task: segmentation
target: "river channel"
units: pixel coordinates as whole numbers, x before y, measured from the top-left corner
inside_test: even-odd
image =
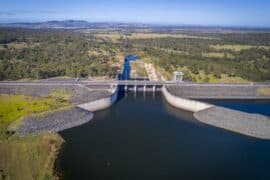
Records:
[[[85,125],[64,131],[60,134],[67,141],[60,156],[59,169],[64,179],[111,179],[115,180],[128,179],[138,179],[143,180],[156,179],[227,179],[270,179],[270,141],[260,140],[206,125],[196,121],[190,113],[176,109],[167,104],[160,93],[156,92],[154,95],[151,93],[127,93],[114,105],[109,109],[95,113],[95,118]],[[243,108],[253,110],[256,105],[270,107],[270,102],[237,102]],[[229,106],[230,103],[226,102],[224,106]],[[265,108],[265,115],[269,111]],[[222,104],[222,101],[216,103]]]

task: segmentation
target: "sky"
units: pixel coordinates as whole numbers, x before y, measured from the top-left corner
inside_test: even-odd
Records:
[[[72,19],[77,20],[86,20],[90,22],[120,22],[161,24],[180,25],[202,25],[235,26],[268,27],[270,27],[270,0],[0,0],[0,23],[19,22],[33,22],[53,20],[68,20]]]

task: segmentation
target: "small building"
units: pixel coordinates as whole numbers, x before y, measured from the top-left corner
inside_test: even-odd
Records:
[[[183,82],[183,77],[184,73],[183,72],[179,72],[175,71],[174,73],[173,71],[173,81],[178,82]]]

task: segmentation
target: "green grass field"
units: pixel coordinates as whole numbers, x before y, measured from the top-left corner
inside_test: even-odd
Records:
[[[19,125],[23,117],[32,114],[40,114],[46,112],[54,111],[60,108],[71,106],[67,101],[71,96],[71,92],[61,91],[60,90],[51,93],[48,98],[31,97],[29,96],[0,94],[0,171],[0,180],[3,176],[6,179],[19,179],[23,180],[34,179],[55,179],[53,172],[54,163],[60,147],[63,142],[62,138],[56,134],[44,134],[36,136],[21,137],[11,136],[7,134],[8,127],[14,124]]]
[[[68,104],[66,101],[67,95],[63,93],[61,95],[60,92],[56,92],[54,93],[53,93],[51,98],[42,98],[32,97],[20,95],[10,95],[0,94],[0,141],[6,138],[5,137],[6,131],[9,125],[22,117],[26,115],[33,114],[35,114],[47,111],[56,109],[60,107],[67,106]],[[63,96],[65,97],[60,97]]]
[[[48,110],[54,105],[55,100],[47,98],[36,98],[27,96],[17,95],[7,95],[1,94],[0,97],[0,123],[8,123],[19,118],[24,115],[32,113],[36,113]]]

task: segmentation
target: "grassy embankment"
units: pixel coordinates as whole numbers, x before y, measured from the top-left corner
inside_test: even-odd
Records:
[[[20,124],[22,117],[31,114],[36,114],[44,112],[53,111],[60,108],[69,106],[66,100],[70,97],[70,93],[65,93],[62,91],[57,91],[50,94],[49,98],[41,98],[18,95],[0,95],[0,179],[19,179],[23,180],[34,179],[55,179],[53,172],[53,168],[56,157],[63,140],[58,134],[44,134],[36,136],[21,137],[10,136],[7,132],[9,126],[16,124],[16,125]]]

